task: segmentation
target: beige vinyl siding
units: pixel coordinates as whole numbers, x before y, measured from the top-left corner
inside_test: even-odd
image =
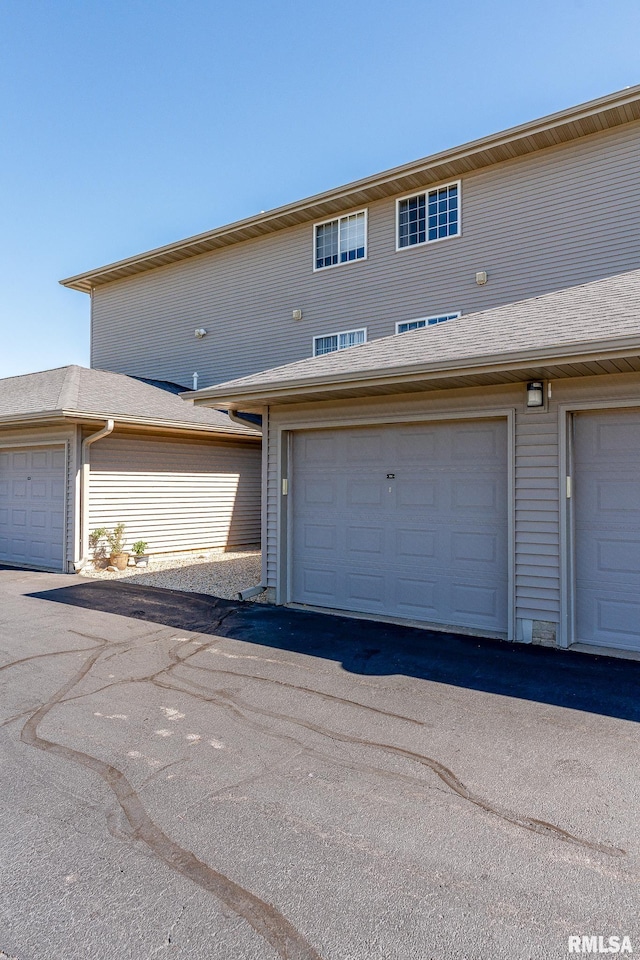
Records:
[[[369,339],[394,334],[396,322],[457,310],[468,313],[640,267],[640,166],[637,161],[640,135],[638,122],[462,176],[462,236],[395,251],[395,198],[376,201],[368,206],[368,259],[313,272],[313,223],[309,222],[123,280],[97,287],[93,295],[92,365],[136,375],[173,379],[190,387],[194,370],[202,387],[312,355],[312,337],[366,326]],[[487,270],[490,279],[483,287],[474,283],[477,270]],[[195,327],[207,328],[207,336],[198,341],[194,336]],[[293,309],[303,310],[303,320],[292,320]]]
[[[105,526],[111,528],[120,521],[124,522],[127,548],[138,539],[146,540],[151,554],[254,544],[260,543],[260,508],[261,464],[260,445],[210,441],[201,443],[119,436],[115,434],[91,446],[90,514],[89,529]]]
[[[520,618],[558,622],[560,605],[559,566],[559,497],[557,405],[553,404],[548,412],[540,410],[526,411],[522,407],[517,411],[515,455],[516,616]]]
[[[58,443],[66,449],[66,484],[65,507],[65,570],[72,572],[73,566],[77,531],[75,504],[76,473],[79,468],[78,447],[76,441],[76,427],[60,427],[13,428],[0,430],[0,449],[15,446],[36,446],[43,443],[49,445]]]

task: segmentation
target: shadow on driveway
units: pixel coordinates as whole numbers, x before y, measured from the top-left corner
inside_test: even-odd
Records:
[[[214,635],[340,662],[346,671],[365,675],[405,675],[484,692],[515,697],[635,721],[640,720],[640,662],[503,642],[273,606],[224,600],[212,596],[137,585],[120,581],[94,581],[30,594],[32,598],[105,612],[166,625],[181,631]]]

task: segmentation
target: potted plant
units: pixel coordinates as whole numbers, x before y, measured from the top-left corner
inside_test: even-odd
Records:
[[[133,543],[132,548],[135,565],[147,566],[148,562],[148,555],[145,553],[148,543],[142,540],[140,540]]]
[[[124,534],[125,524],[121,522],[116,525],[112,531],[107,531],[106,537],[110,550],[110,564],[114,566],[119,570],[125,570],[130,556],[124,550]]]

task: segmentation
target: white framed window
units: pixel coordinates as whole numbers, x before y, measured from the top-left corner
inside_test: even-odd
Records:
[[[452,183],[396,200],[397,223],[396,236],[396,249],[400,250],[411,246],[424,244],[461,235],[461,182],[457,181]]]
[[[435,325],[461,316],[461,311],[451,313],[426,317],[404,322],[396,322],[396,334],[399,334],[431,325]]]
[[[365,210],[314,225],[314,271],[366,258],[367,232],[367,211]]]
[[[362,328],[353,330],[335,333],[335,334],[319,336],[313,338],[313,356],[319,356],[358,345],[366,342],[366,328]]]

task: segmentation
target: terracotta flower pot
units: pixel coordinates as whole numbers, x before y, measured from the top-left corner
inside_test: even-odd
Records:
[[[128,563],[129,555],[128,553],[121,553],[116,555],[111,555],[110,560],[110,565],[115,566],[118,570],[122,571],[126,569]]]

